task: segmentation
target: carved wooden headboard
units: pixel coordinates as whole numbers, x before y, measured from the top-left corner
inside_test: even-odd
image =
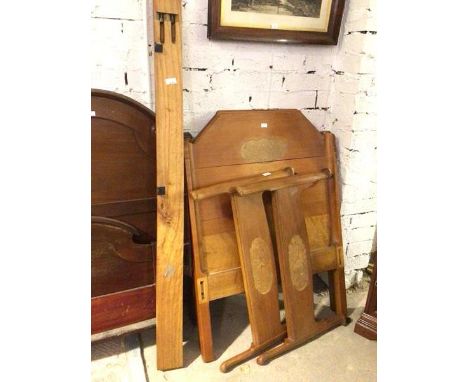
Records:
[[[92,257],[92,332],[96,333],[155,317],[154,296],[153,245],[155,233],[155,116],[152,111],[132,99],[112,92],[100,90],[92,90],[91,96],[92,118],[91,129],[92,145],[91,171]]]

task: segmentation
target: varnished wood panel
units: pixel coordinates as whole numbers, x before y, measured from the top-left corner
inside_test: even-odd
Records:
[[[154,138],[154,113],[131,99],[109,92],[94,90],[92,93],[91,106],[95,114],[92,121],[91,138],[92,189],[91,196],[93,204],[108,202],[115,202],[132,199],[140,199],[154,196],[155,189],[154,158],[155,143]]]
[[[91,203],[92,222],[91,226],[92,328],[93,334],[117,328],[154,317],[154,264],[152,244],[155,234],[155,184],[155,158],[154,113],[146,107],[131,99],[113,92],[94,89],[91,93],[91,108],[94,113],[91,122]]]
[[[104,336],[103,330],[117,332],[122,328],[126,328],[129,322],[133,324],[155,317],[153,242],[155,238],[156,185],[155,118],[155,113],[134,100],[113,92],[92,89],[91,106],[95,115],[92,119],[92,150],[91,167],[92,199],[91,212],[92,216],[91,235],[92,312],[93,332]],[[189,227],[186,227],[184,249],[188,259],[191,255]],[[187,272],[190,273],[190,264],[187,260]],[[147,299],[149,290],[151,299]]]
[[[231,268],[225,271],[213,272],[209,274],[207,278],[209,283],[209,295],[208,297],[210,301],[234,295],[244,292],[244,287],[240,265],[238,268]]]
[[[274,222],[283,292],[288,333],[288,338],[294,341],[308,336],[315,326],[313,298],[312,275],[309,258],[309,249],[304,219],[300,209],[299,199],[297,193],[297,188],[292,187],[273,192],[273,204]]]
[[[91,299],[91,325],[93,334],[120,327],[155,317],[155,304],[154,285],[148,285],[143,287],[124,291],[104,296],[95,297]]]
[[[203,247],[206,258],[206,263],[204,264],[209,273],[235,268],[240,266],[239,259],[235,254],[237,253],[237,246],[235,232],[225,232],[214,235],[208,235],[203,237]]]
[[[286,334],[285,330],[280,321],[280,316],[274,254],[266,215],[261,193],[242,197],[236,194],[232,195],[232,206],[243,279],[252,336],[252,343],[249,349],[223,362],[219,369],[224,372],[228,371],[233,367],[258,354],[274,344]]]
[[[141,243],[135,242],[134,238],[138,237],[139,231],[132,226],[113,219],[103,219],[99,220],[96,218],[92,221],[91,250],[92,251],[91,262],[92,288],[91,286],[92,297],[105,295],[154,283],[153,254],[153,246],[151,242],[144,239],[149,239],[144,237]]]
[[[91,216],[99,216],[116,217],[125,215],[129,215],[151,213],[155,212],[156,204],[156,198],[154,197],[139,199],[131,199],[123,200],[112,202],[96,203],[92,204],[91,209]],[[154,234],[152,229],[146,232],[150,231]]]
[[[194,160],[197,168],[221,166],[249,163],[254,163],[320,156],[325,155],[323,138],[317,130],[310,128],[310,123],[302,113],[292,110],[280,109],[276,110],[253,110],[249,112],[229,111],[218,111],[212,119],[195,140]],[[294,129],[294,134],[290,134],[291,125]],[[256,153],[257,157],[248,153],[250,152]]]

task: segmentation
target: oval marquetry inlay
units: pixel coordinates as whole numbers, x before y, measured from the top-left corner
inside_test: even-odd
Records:
[[[291,239],[288,247],[289,261],[289,267],[290,275],[292,282],[293,286],[299,291],[304,290],[307,286],[309,282],[307,262],[307,255],[305,246],[302,239],[299,235],[294,235]]]
[[[244,143],[241,147],[241,155],[244,160],[258,162],[263,162],[277,160],[282,159],[287,149],[287,142],[283,139],[274,137],[272,138],[265,138],[250,140]]]
[[[271,257],[270,248],[266,242],[257,236],[252,242],[250,248],[250,257],[252,269],[252,275],[255,287],[259,293],[264,294],[268,293],[271,289],[273,281],[273,268],[271,262]]]

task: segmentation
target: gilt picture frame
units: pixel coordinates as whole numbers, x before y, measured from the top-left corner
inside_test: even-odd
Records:
[[[208,7],[208,38],[215,40],[236,40],[287,43],[299,43],[333,45],[337,45],[344,7],[345,0],[209,0]]]

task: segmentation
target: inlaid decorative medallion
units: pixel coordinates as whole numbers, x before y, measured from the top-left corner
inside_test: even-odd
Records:
[[[278,160],[282,158],[286,152],[287,148],[287,143],[284,139],[278,138],[272,137],[274,138],[262,138],[258,139],[250,140],[244,143],[241,147],[241,155],[244,160],[258,162],[264,162],[269,161]]]
[[[307,255],[305,246],[300,236],[296,234],[292,237],[288,246],[289,269],[292,282],[293,286],[299,291],[304,290],[307,286],[309,282],[307,260]]]
[[[271,262],[271,255],[269,246],[262,238],[258,237],[252,241],[250,248],[250,256],[254,285],[258,292],[262,294],[268,293],[271,289],[273,281],[273,268]]]

